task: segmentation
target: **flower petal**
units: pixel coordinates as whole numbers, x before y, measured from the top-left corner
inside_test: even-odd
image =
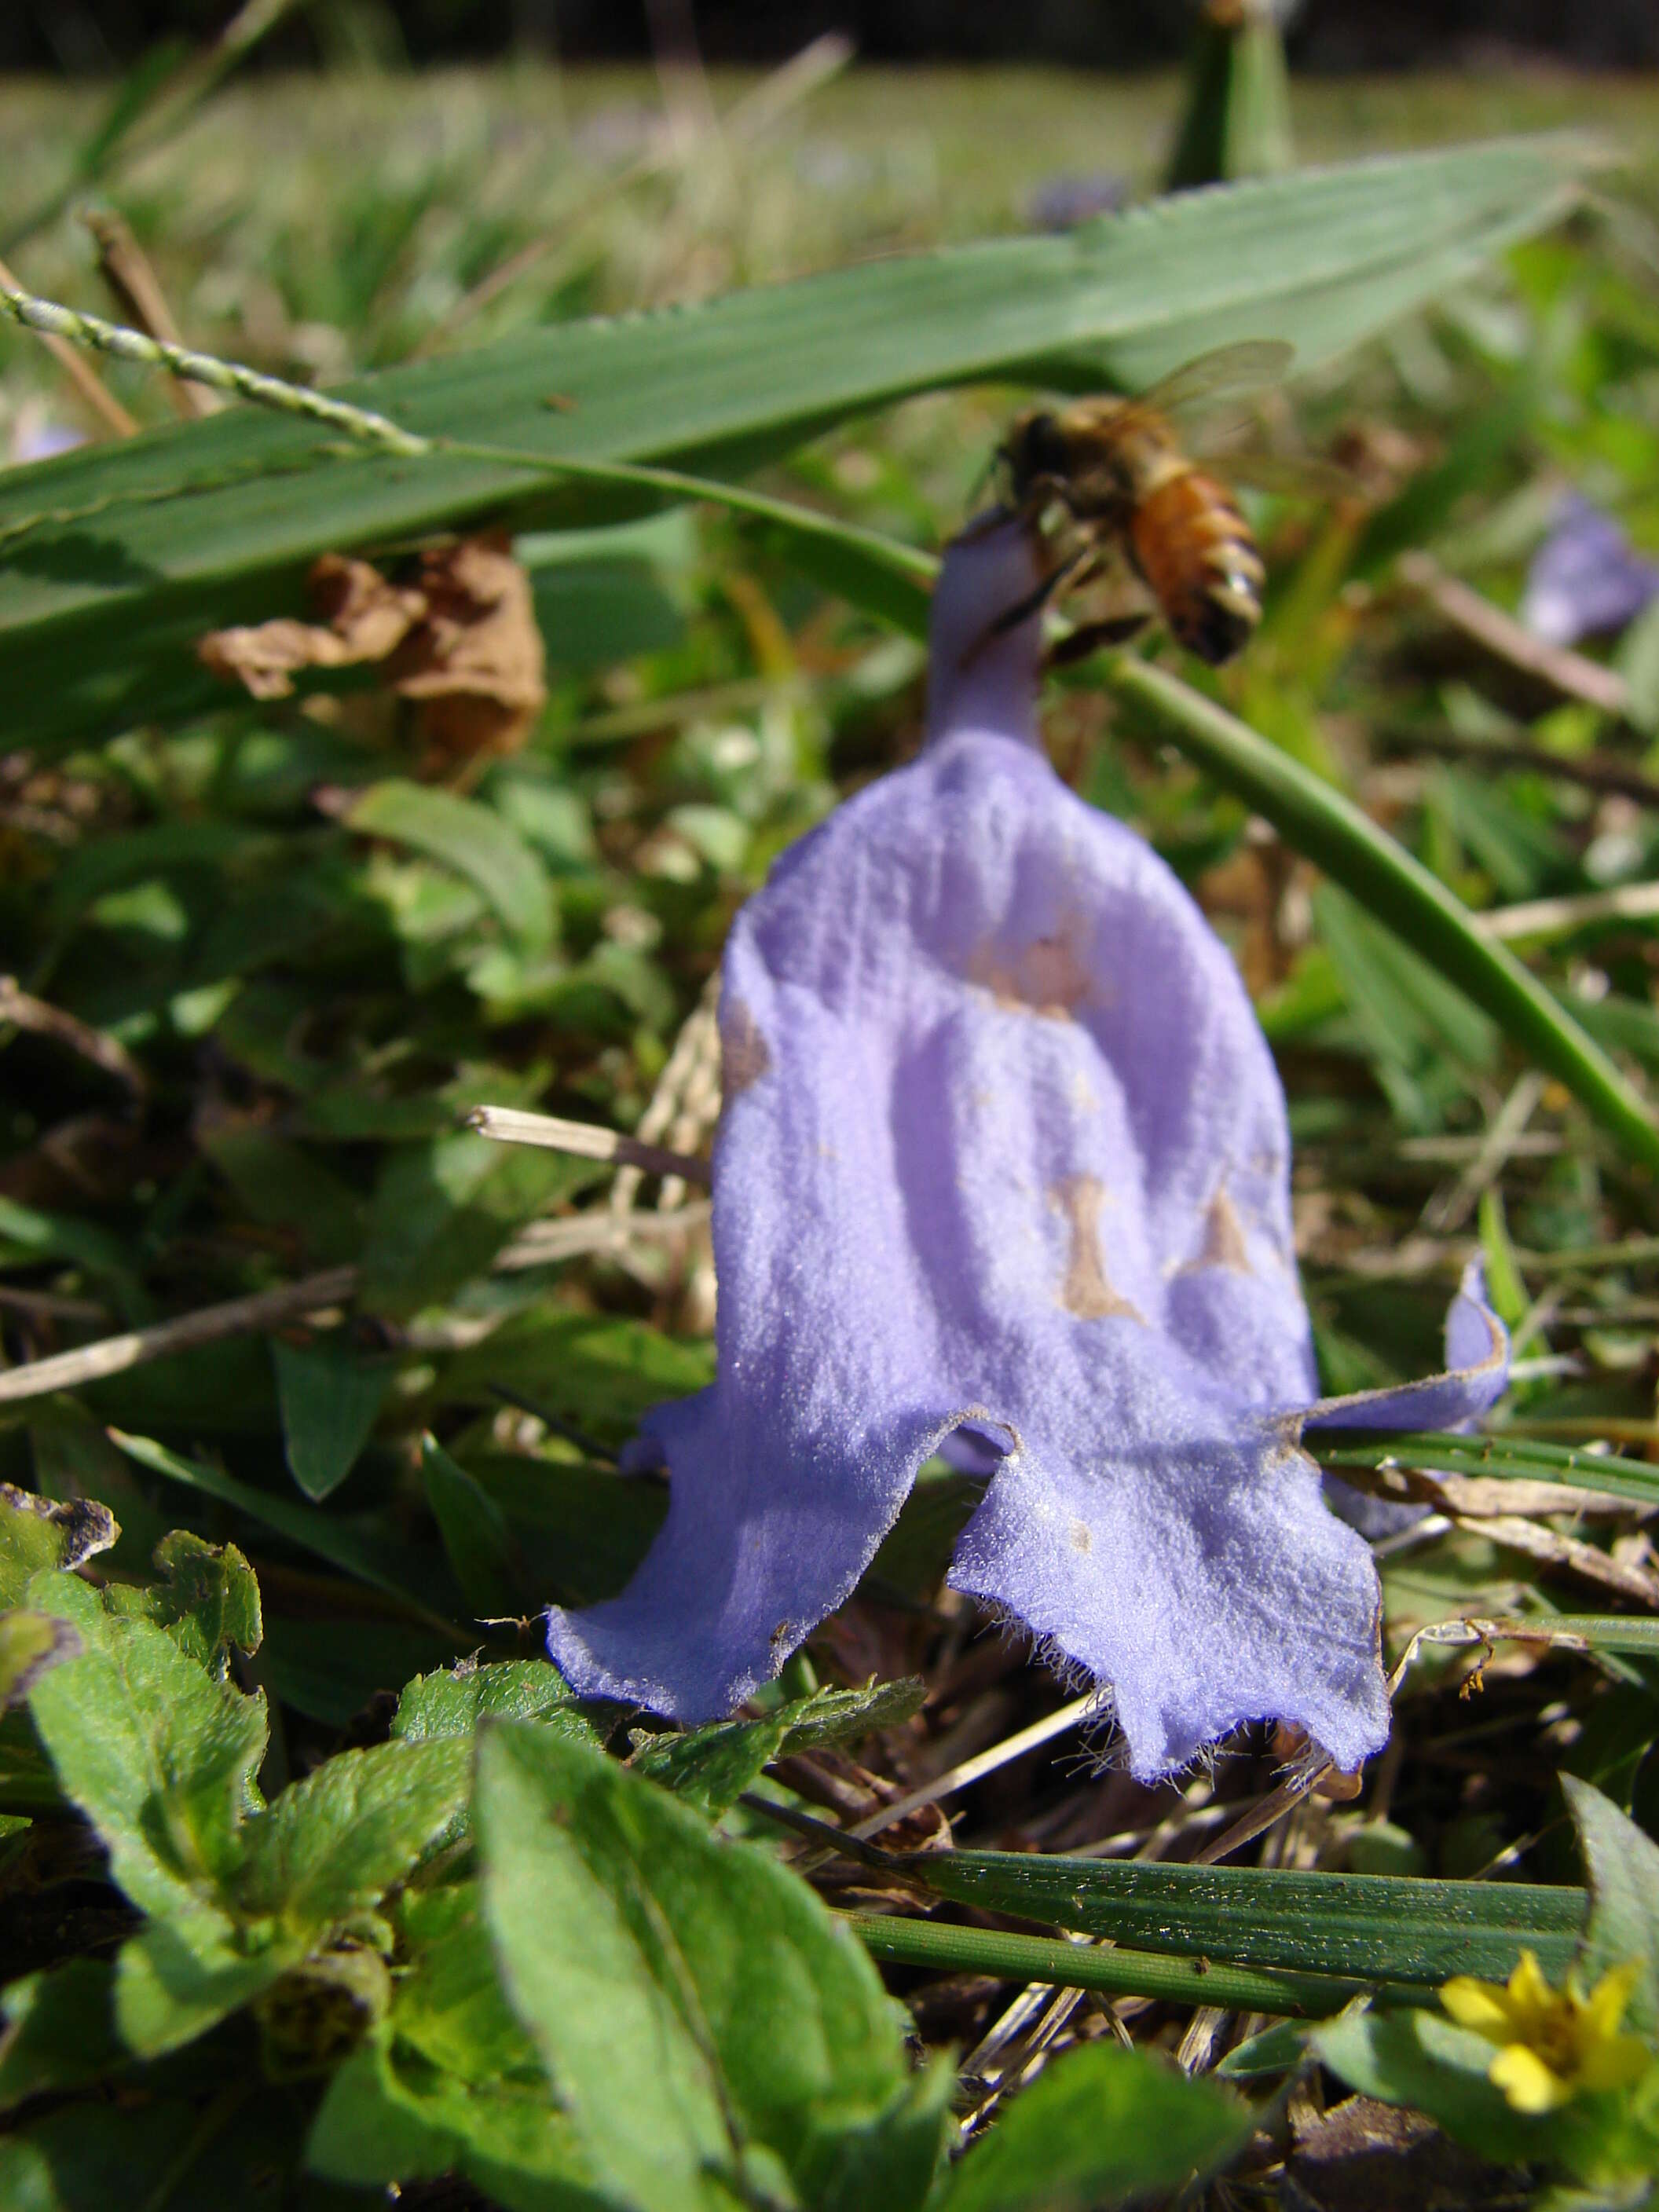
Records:
[[[1503,1322],[1486,1302],[1482,1265],[1477,1258],[1466,1266],[1458,1292],[1449,1310],[1445,1327],[1446,1371],[1416,1382],[1319,1401],[1307,1409],[1303,1419],[1307,1426],[1448,1430],[1464,1425],[1491,1407],[1508,1385],[1510,1341]]]
[[[1522,2113],[1542,2115],[1570,2101],[1575,2087],[1553,2072],[1539,2055],[1523,2044],[1510,2044],[1495,2057],[1487,2071],[1490,2079],[1503,2093],[1511,2107]]]
[[[1503,2043],[1515,2033],[1513,2010],[1504,1986],[1465,1975],[1453,1978],[1443,1985],[1439,1993],[1443,2008],[1455,2021],[1493,2042]]]

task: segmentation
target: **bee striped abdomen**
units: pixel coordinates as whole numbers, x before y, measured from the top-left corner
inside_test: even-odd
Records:
[[[1266,573],[1249,530],[1224,485],[1190,467],[1164,478],[1135,506],[1128,533],[1133,559],[1181,645],[1211,665],[1219,665],[1240,652],[1261,617],[1260,592]]]

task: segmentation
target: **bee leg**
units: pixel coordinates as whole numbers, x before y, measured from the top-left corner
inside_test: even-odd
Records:
[[[995,639],[1018,627],[1047,604],[1060,586],[1090,558],[1092,549],[1085,545],[1063,561],[1031,592],[999,615],[963,656],[962,664],[965,668]]]
[[[1140,631],[1152,618],[1147,611],[1136,611],[1112,617],[1089,622],[1055,643],[1048,651],[1046,664],[1051,667],[1064,666],[1085,658],[1101,647],[1123,643]]]

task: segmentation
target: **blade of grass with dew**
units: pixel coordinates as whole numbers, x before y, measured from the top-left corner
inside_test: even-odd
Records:
[[[413,441],[461,440],[486,422],[501,445],[554,462],[653,464],[720,474],[745,471],[849,416],[939,384],[1009,377],[1078,386],[1139,386],[1207,347],[1251,336],[1285,338],[1311,368],[1467,279],[1497,252],[1559,216],[1592,156],[1582,140],[1541,137],[1388,159],[1181,197],[1055,238],[1007,240],[878,262],[667,312],[539,329],[474,352],[362,378],[328,397],[372,410]],[[192,655],[207,629],[300,609],[303,571],[318,555],[503,518],[571,524],[640,511],[642,487],[555,485],[519,464],[451,454],[343,450],[320,424],[230,409],[215,418],[7,472],[0,489],[0,685],[29,708],[19,739],[95,732],[187,712],[221,696]]]
[[[1659,1468],[1640,1461],[1502,1436],[1388,1434],[1371,1440],[1346,1438],[1339,1445],[1331,1441],[1335,1432],[1314,1433],[1309,1445],[1322,1466],[1338,1471],[1392,1466],[1420,1467],[1435,1473],[1552,1482],[1573,1489],[1594,1491],[1649,1507],[1659,1507]]]
[[[1345,1980],[1432,1984],[1456,1972],[1505,1979],[1524,1948],[1533,1949],[1553,1977],[1565,1972],[1581,1936],[1587,1899],[1582,1887],[1435,1881],[1413,1877],[1112,1862],[999,1851],[903,1854],[896,1863],[906,1877],[957,1902],[1158,1952]]]
[[[1344,795],[1239,720],[1159,667],[1120,654],[1103,665],[1101,678],[1143,726],[1177,749],[1272,823],[1290,846],[1307,856],[1498,1022],[1510,1039],[1562,1082],[1636,1160],[1659,1170],[1659,1124],[1618,1068],[1540,983],[1501,945],[1480,935],[1471,915],[1449,889]]]

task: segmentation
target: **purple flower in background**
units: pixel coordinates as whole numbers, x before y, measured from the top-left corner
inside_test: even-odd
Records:
[[[1553,644],[1569,647],[1585,636],[1622,631],[1659,593],[1659,567],[1637,555],[1619,524],[1577,494],[1564,498],[1528,570],[1521,611],[1522,622],[1538,636]]]
[[[1036,743],[1040,619],[1000,635],[988,626],[1033,588],[1033,553],[1020,526],[998,516],[949,550],[933,605],[928,741],[916,763],[870,787],[790,850],[738,917],[726,954],[720,1011],[726,1102],[714,1160],[719,1371],[712,1388],[650,1415],[643,1449],[670,1473],[670,1510],[651,1552],[622,1596],[582,1613],[550,1613],[550,1650],[578,1692],[623,1698],[689,1721],[725,1712],[755,1690],[855,1585],[927,1457],[942,1448],[991,1476],[953,1559],[951,1582],[1018,1619],[1054,1654],[1109,1687],[1136,1776],[1162,1776],[1246,1719],[1293,1722],[1351,1770],[1389,1734],[1376,1573],[1365,1540],[1327,1509],[1303,1424],[1446,1425],[1485,1409],[1504,1386],[1508,1344],[1471,1278],[1452,1309],[1449,1374],[1409,1388],[1317,1404],[1315,1362],[1291,1248],[1285,1106],[1272,1058],[1232,961],[1179,882],[1142,840],[1066,789]]]

